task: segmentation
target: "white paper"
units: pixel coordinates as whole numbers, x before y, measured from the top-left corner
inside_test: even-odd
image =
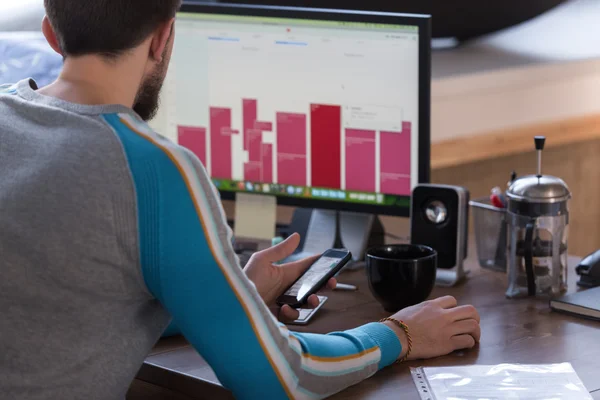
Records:
[[[269,196],[257,194],[248,194],[239,192],[236,194],[234,234],[238,238],[270,240],[275,236],[276,226],[276,212],[277,208],[275,196]]]
[[[411,368],[412,377],[423,400],[592,400],[591,396],[569,363],[543,365],[503,364],[492,366],[481,365],[448,367],[429,367]]]

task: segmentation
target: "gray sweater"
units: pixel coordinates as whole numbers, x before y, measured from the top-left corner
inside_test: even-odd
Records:
[[[122,399],[141,364],[171,319],[213,369],[222,383],[239,399],[323,398],[358,382],[395,361],[402,349],[396,335],[383,324],[373,323],[351,330],[323,335],[293,333],[277,322],[241,269],[231,245],[231,235],[217,194],[197,156],[156,134],[129,109],[119,105],[97,106],[77,105],[37,94],[34,81],[26,80],[12,86],[0,87],[0,314],[0,398],[13,400],[80,399]]]

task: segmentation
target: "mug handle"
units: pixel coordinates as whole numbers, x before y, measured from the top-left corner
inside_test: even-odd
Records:
[[[526,227],[524,255],[525,261],[525,265],[527,280],[528,296],[535,296],[536,292],[536,287],[535,276],[533,266],[533,234],[535,227],[535,219],[527,223]]]

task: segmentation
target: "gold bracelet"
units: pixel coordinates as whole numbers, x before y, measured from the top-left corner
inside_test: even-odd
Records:
[[[403,362],[407,360],[411,352],[412,348],[412,340],[411,335],[410,335],[408,326],[402,321],[397,320],[393,318],[383,318],[378,322],[382,323],[386,321],[389,321],[393,323],[399,327],[399,328],[403,329],[406,334],[408,343],[408,349],[406,355],[401,359],[396,360],[396,364],[397,363]]]

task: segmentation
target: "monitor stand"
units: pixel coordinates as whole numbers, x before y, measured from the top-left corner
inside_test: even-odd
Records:
[[[311,213],[303,242],[303,248],[287,260],[293,260],[300,259],[313,254],[319,254],[331,248],[346,248],[352,253],[354,262],[363,260],[365,251],[368,247],[384,243],[383,227],[378,217],[372,214],[366,214],[332,210],[313,209]]]

